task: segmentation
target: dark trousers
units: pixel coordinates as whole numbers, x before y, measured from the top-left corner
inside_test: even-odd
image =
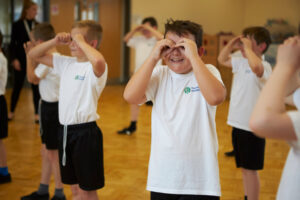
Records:
[[[11,98],[11,104],[10,111],[13,112],[14,112],[20,95],[21,90],[23,86],[25,77],[26,75],[26,71],[22,69],[21,71],[14,70],[14,81],[13,90]],[[38,114],[38,107],[40,96],[38,85],[31,84],[33,94],[33,98],[34,108],[35,114]]]

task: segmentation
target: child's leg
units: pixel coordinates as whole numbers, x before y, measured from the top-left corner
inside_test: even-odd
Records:
[[[243,179],[245,194],[246,197],[247,195],[248,200],[258,200],[259,198],[260,185],[258,173],[256,170],[250,170],[242,168]]]
[[[61,180],[61,177],[59,165],[58,150],[47,150],[49,160],[50,160],[52,168],[53,176],[54,174],[55,187],[55,191],[54,196],[60,198],[64,198],[65,196],[63,190],[63,184]]]
[[[130,135],[134,132],[136,131],[136,125],[138,117],[139,111],[139,105],[134,104],[130,104],[130,111],[131,115],[130,119],[131,119],[130,125],[126,128],[123,129],[117,132],[120,134],[125,134]]]
[[[42,184],[49,185],[52,170],[51,163],[47,155],[47,152],[45,144],[42,144],[41,150],[42,162],[41,179],[40,183]]]
[[[130,105],[131,117],[131,122],[136,121],[137,121],[139,112],[139,105],[133,104]]]
[[[95,190],[89,191],[83,190],[79,188],[79,192],[81,199],[82,200],[98,200],[98,198],[97,191]]]
[[[0,141],[0,184],[5,183],[11,182],[11,176],[8,170],[7,163],[6,153],[5,146],[1,138]]]
[[[41,149],[42,162],[41,177],[40,184],[38,190],[28,195],[21,197],[21,200],[26,199],[37,199],[41,198],[41,199],[45,198],[49,198],[49,184],[52,170],[50,160],[48,159],[47,152],[45,145],[46,144],[42,144]]]
[[[0,168],[7,167],[7,162],[6,151],[5,146],[2,140],[0,138]]]

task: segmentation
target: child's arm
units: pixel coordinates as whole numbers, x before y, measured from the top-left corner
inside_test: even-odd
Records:
[[[160,33],[160,32],[153,28],[149,25],[144,24],[141,26],[145,29],[146,29],[151,32],[154,37],[158,40],[160,40],[164,38],[163,34]]]
[[[123,95],[125,100],[132,104],[140,104],[145,102],[146,100],[146,96],[145,94],[153,71],[155,66],[161,57],[164,55],[168,48],[174,47],[174,43],[172,41],[165,39],[164,39],[157,42],[150,55],[139,69],[132,77],[127,84]]]
[[[293,140],[297,139],[295,131],[292,122],[290,118],[287,114],[285,110],[284,100],[287,92],[287,88],[293,88],[300,87],[299,83],[295,83],[294,81],[289,81],[295,76],[300,76],[295,72],[300,69],[300,40],[299,36],[286,40],[278,49],[277,59],[277,63],[273,72],[270,78],[267,82],[262,91],[252,114],[250,121],[250,127],[258,136],[262,137],[279,138],[277,139]]]
[[[256,75],[258,77],[262,77],[264,72],[264,68],[262,63],[262,59],[255,54],[252,49],[252,43],[250,39],[251,38],[243,37],[241,39],[242,44],[243,43],[246,56],[248,60],[249,65],[251,69]]]
[[[96,49],[85,41],[84,37],[80,34],[76,34],[73,38],[73,39],[76,43],[79,46],[86,56],[91,63],[93,67],[94,74],[98,77],[100,77],[105,71],[106,63],[104,58],[102,54]]]
[[[198,83],[199,88],[202,93],[208,104],[213,105],[217,105],[221,103],[225,100],[226,94],[226,89],[223,85],[209,70],[204,63],[200,57],[198,53],[198,50],[195,42],[189,39],[185,38],[181,40],[180,40],[176,47],[184,47],[184,52],[186,57],[190,60],[193,70],[195,76]]]
[[[240,42],[241,36],[237,36],[229,41],[227,45],[222,49],[218,57],[218,62],[223,65],[227,67],[232,67],[231,58],[231,54],[234,49],[236,49]]]
[[[24,47],[26,55],[26,59],[27,65],[26,63],[27,73],[27,78],[30,83],[34,84],[38,84],[40,80],[35,74],[34,71],[38,64],[38,63],[33,60],[28,56],[28,52],[34,47],[34,44],[32,42],[28,42],[24,44]]]
[[[53,55],[50,53],[46,53],[51,49],[56,46],[60,44],[63,45],[68,45],[71,41],[71,37],[69,33],[58,33],[55,38],[52,39],[42,43],[36,46],[28,53],[29,57],[36,61],[36,62],[44,64],[50,67],[53,67]]]
[[[142,29],[142,25],[140,25],[136,27],[125,35],[123,39],[124,41],[124,42],[128,43],[128,42],[134,35],[134,34]]]

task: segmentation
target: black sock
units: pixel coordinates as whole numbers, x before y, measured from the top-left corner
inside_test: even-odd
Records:
[[[247,196],[246,197],[245,195],[244,200],[247,200]]]
[[[137,121],[131,121],[131,123],[129,127],[127,128],[131,131],[135,131],[136,129],[136,125]]]

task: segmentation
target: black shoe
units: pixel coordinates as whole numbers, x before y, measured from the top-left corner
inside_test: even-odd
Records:
[[[49,196],[48,192],[47,194],[40,195],[36,192],[34,192],[26,196],[21,197],[21,200],[49,200]]]
[[[151,101],[147,101],[145,104],[148,106],[153,106],[153,102]]]
[[[53,200],[66,200],[66,197],[65,196],[61,197],[54,196],[50,199]]]
[[[11,182],[11,176],[9,173],[6,175],[1,175],[0,173],[0,184]]]
[[[234,150],[231,151],[223,153],[226,155],[224,156],[231,157],[235,155],[235,154]]]
[[[134,129],[130,128],[132,129],[128,128],[124,128],[124,129],[116,132],[119,134],[125,134],[129,135],[133,134],[136,130],[134,127]]]

